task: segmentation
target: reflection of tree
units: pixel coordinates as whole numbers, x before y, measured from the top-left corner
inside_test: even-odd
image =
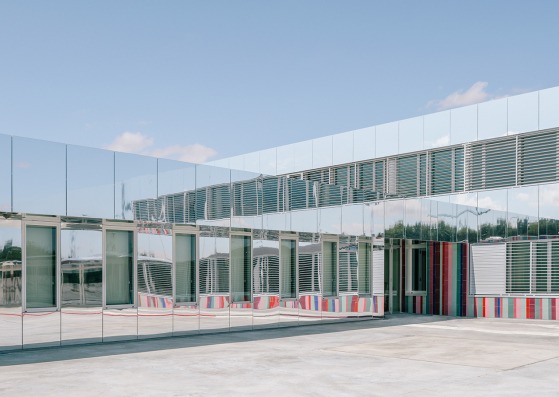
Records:
[[[9,261],[21,261],[22,256],[21,247],[13,246],[13,244],[12,240],[8,240],[5,244],[3,248],[0,252],[0,262]]]
[[[385,230],[384,237],[389,238],[401,238],[423,240],[457,242],[461,241],[478,242],[478,232],[477,227],[464,226],[458,227],[442,220],[437,223],[431,225],[419,222],[409,225],[404,225],[404,221],[400,221]],[[517,222],[509,224],[505,218],[497,218],[494,222],[487,221],[479,225],[479,239],[482,240],[495,237],[502,238],[506,238],[528,236],[557,236],[559,233],[559,220],[551,219],[540,219],[539,222],[535,221],[530,221],[527,217],[518,219],[517,217]]]

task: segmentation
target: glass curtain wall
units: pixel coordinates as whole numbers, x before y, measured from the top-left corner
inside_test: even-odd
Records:
[[[106,305],[130,305],[134,304],[134,275],[133,264],[134,260],[133,239],[133,232],[124,230],[108,230],[106,233],[106,281],[105,285],[106,291]]]

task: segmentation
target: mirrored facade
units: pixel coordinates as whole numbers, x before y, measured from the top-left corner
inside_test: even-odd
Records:
[[[559,250],[559,118],[559,91],[554,88],[252,153],[203,165],[0,135],[0,350],[266,328],[378,317],[393,312],[454,315],[559,319]]]

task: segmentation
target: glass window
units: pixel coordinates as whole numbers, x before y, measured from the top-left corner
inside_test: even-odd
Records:
[[[21,228],[21,221],[13,219],[1,219],[0,224],[0,285],[3,291],[0,295],[0,307],[11,307],[20,306],[22,302],[22,263]]]
[[[358,242],[358,266],[359,294],[371,294],[371,267],[372,263],[371,250],[371,242]]]
[[[220,295],[229,294],[229,267],[230,247],[229,230],[225,228],[212,228],[209,230],[202,230],[200,234],[199,284],[200,294],[205,295]]]
[[[27,309],[40,308],[52,308],[57,306],[57,279],[56,275],[57,255],[57,250],[56,227],[44,226],[32,226],[28,225],[26,229],[26,304]]]
[[[261,166],[260,165],[260,156],[259,152],[252,152],[244,155],[244,170],[247,171],[256,173],[260,173]]]
[[[162,229],[140,229],[138,235],[137,268],[138,293],[140,294],[164,297],[169,299],[173,296],[172,285],[172,237],[168,230]]]
[[[312,293],[320,293],[322,289],[321,286],[321,244],[314,238],[310,235],[300,235],[298,255],[298,265],[299,276],[298,274],[299,290],[299,294]]]
[[[101,229],[95,230],[73,229],[65,229],[61,231],[61,260],[62,282],[62,306],[102,306],[102,233]]]
[[[417,292],[422,292],[426,291],[426,281],[427,267],[426,252],[426,248],[424,243],[420,244],[416,244],[412,245],[412,291]]]
[[[196,269],[196,235],[186,234],[176,234],[175,239],[175,246],[176,284],[176,302],[197,302]]]
[[[269,294],[278,295],[280,292],[279,270],[280,264],[280,251],[279,247],[280,243],[278,239],[278,233],[264,230],[254,230],[253,249],[253,257],[252,261],[253,269],[253,292],[256,294]]]
[[[338,253],[337,242],[325,241],[323,244],[323,296],[336,296],[338,289],[338,284],[337,275],[338,271],[337,267],[338,263]]]
[[[359,283],[358,277],[359,273],[358,243],[356,237],[341,236],[339,243],[339,252],[338,256],[339,264],[339,289],[340,293],[358,293]]]
[[[281,263],[280,271],[281,273],[281,298],[296,298],[297,296],[296,284],[297,272],[297,244],[296,240],[282,239],[280,251]]]
[[[106,281],[105,285],[106,291],[106,305],[130,305],[134,303],[134,290],[133,263],[134,259],[133,242],[133,231],[111,230],[106,231]]]
[[[245,236],[231,235],[231,293],[233,302],[238,302],[251,301],[252,298],[251,293],[251,236]]]

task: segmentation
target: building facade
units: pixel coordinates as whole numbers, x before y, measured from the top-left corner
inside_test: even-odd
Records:
[[[319,322],[370,318],[392,312],[462,316],[558,319],[559,308],[559,88],[554,88],[257,152],[200,165],[16,137],[0,135],[0,265],[0,350],[298,325]]]

